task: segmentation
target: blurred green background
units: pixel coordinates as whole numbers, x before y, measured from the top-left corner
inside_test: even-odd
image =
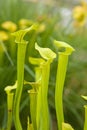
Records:
[[[39,28],[37,32],[31,32],[31,34],[27,35],[26,38],[29,42],[27,49],[25,65],[25,80],[29,81],[33,81],[35,80],[34,73],[34,69],[32,65],[30,64],[28,60],[29,56],[31,56],[38,57],[38,53],[35,51],[34,44],[36,41],[40,46],[44,47],[48,47],[57,53],[57,51],[53,44],[53,39],[64,41],[68,43],[74,47],[76,51],[69,57],[69,61],[66,78],[64,90],[64,106],[65,122],[67,122],[71,124],[76,130],[82,130],[83,126],[84,118],[84,107],[83,107],[86,103],[81,97],[81,95],[86,95],[87,93],[87,55],[87,25],[86,21],[87,17],[84,13],[83,8],[87,14],[87,4],[84,0],[82,4],[81,1],[73,0],[74,1],[66,0],[30,0],[0,0],[0,125],[1,129],[6,127],[7,113],[6,94],[4,90],[5,87],[9,85],[13,85],[17,77],[17,69],[16,65],[17,48],[16,43],[15,45],[14,40],[11,36],[11,33],[17,30],[26,28],[30,26],[34,23],[38,23],[39,24]],[[49,85],[49,96],[48,94],[50,112],[53,129],[54,130],[58,129],[57,128],[56,121],[55,108],[54,97],[55,87],[56,73],[57,63],[57,59],[55,59],[51,66],[51,73]],[[29,113],[29,100],[27,92],[25,87],[23,91],[21,104],[20,109],[20,115],[24,130],[26,129],[27,117]],[[74,11],[76,6],[78,8],[78,4],[83,9],[77,9],[77,12]],[[13,126],[12,130],[13,130],[14,126],[14,123]]]

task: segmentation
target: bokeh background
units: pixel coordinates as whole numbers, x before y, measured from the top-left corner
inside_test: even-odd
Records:
[[[57,51],[53,44],[53,39],[64,41],[71,45],[75,48],[75,52],[69,58],[69,62],[67,70],[67,74],[65,82],[63,99],[64,105],[64,109],[65,121],[71,124],[75,130],[82,130],[84,122],[84,106],[87,102],[82,99],[80,95],[87,95],[87,4],[86,0],[72,0],[74,1],[68,0],[0,0],[0,128],[6,128],[7,113],[7,109],[6,94],[4,88],[9,85],[13,85],[15,83],[17,76],[17,47],[15,42],[14,44],[14,40],[10,34],[18,30],[26,28],[30,26],[34,23],[38,23],[39,27],[37,32],[31,32],[31,34],[27,35],[26,38],[29,42],[27,48],[25,64],[25,80],[30,81],[35,81],[35,74],[33,66],[28,61],[29,56],[38,57],[38,53],[35,51],[34,44],[36,42],[43,47],[48,47],[57,53]],[[53,130],[57,129],[55,109],[55,104],[54,100],[55,88],[56,73],[57,63],[57,59],[55,59],[51,66],[51,73],[49,85],[49,92],[48,97],[50,113],[51,122]],[[27,87],[24,87],[21,103],[20,110],[21,121],[23,125],[24,130],[26,129],[27,117],[29,113],[29,98],[27,92]],[[15,128],[13,123],[12,130]]]

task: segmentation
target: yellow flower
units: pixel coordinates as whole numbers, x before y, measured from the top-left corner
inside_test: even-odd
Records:
[[[32,25],[33,23],[33,21],[26,19],[20,19],[19,23],[19,27],[22,29],[24,29]]]
[[[75,21],[74,20],[74,25],[78,26],[76,25],[81,26],[85,25],[87,16],[87,3],[83,0],[82,0],[81,5],[77,6],[73,9],[73,17]]]
[[[79,21],[79,22],[84,20],[86,16],[85,11],[85,9],[81,6],[76,6],[73,11],[73,18],[78,21]]]
[[[86,12],[85,11],[86,15],[87,17],[87,12],[86,14],[87,10],[87,2],[86,2],[83,0],[81,2],[82,7],[84,8]]]
[[[8,36],[6,32],[4,31],[0,31],[0,40],[3,41],[8,40]]]
[[[10,21],[7,21],[3,23],[2,24],[1,26],[5,29],[11,32],[13,32],[17,30],[17,25],[14,23]]]

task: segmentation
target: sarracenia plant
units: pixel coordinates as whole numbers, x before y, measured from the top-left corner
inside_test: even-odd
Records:
[[[15,38],[15,41],[18,45],[17,61],[17,82],[18,80],[17,85],[17,87],[15,95],[14,104],[14,111],[13,109],[14,117],[14,122],[16,130],[22,130],[22,126],[20,121],[19,114],[20,103],[23,86],[24,74],[24,63],[25,59],[26,47],[28,42],[23,39],[26,33],[32,30],[36,30],[37,28],[37,26],[36,25],[32,25],[31,27],[24,30],[20,30],[12,34]]]
[[[40,130],[49,130],[50,126],[49,128],[49,118],[48,103],[48,98],[47,100],[48,92],[49,77],[50,75],[50,65],[54,58],[56,58],[56,54],[51,50],[48,48],[42,48],[37,45],[37,42],[35,45],[35,49],[38,50],[41,56],[45,61],[46,59],[46,61],[42,63],[40,67],[41,67],[41,91],[40,89],[41,95],[40,94],[38,98],[42,98],[37,101],[41,103],[41,115],[38,116],[39,115],[37,115],[40,119],[41,120],[37,119],[37,125],[40,120],[40,122],[41,125],[40,126],[38,125],[39,129]]]
[[[58,60],[58,65],[56,78],[56,82],[55,95],[55,103],[57,118],[58,129],[61,130],[62,130],[62,124],[64,121],[63,106],[63,100],[62,102],[63,94],[63,90],[64,84],[66,73],[68,60],[68,56],[74,51],[74,48],[67,44],[67,43],[59,41],[54,40],[54,44],[60,49],[61,49],[65,50],[61,52],[59,50],[58,55],[59,55]]]
[[[50,65],[53,60],[56,56],[56,54],[49,49],[47,48],[43,48],[39,47],[36,43],[35,46],[35,48],[38,50],[42,57],[43,58],[34,58],[30,57],[29,60],[31,64],[36,65],[35,70],[36,78],[36,82],[40,83],[39,84],[39,86],[37,90],[37,98],[36,113],[36,120],[37,130],[43,130],[41,129],[49,130],[49,119],[48,104],[47,96],[48,92],[48,86],[50,71]],[[36,130],[35,128],[34,130]]]
[[[85,119],[84,126],[84,130],[87,130],[87,105],[84,106],[85,110]]]
[[[42,79],[41,72],[41,67],[44,62],[45,64],[45,60],[44,60],[41,58],[37,58],[29,57],[29,61],[31,64],[36,65],[35,70],[35,77],[36,85],[38,85],[35,87],[34,91],[36,89],[37,95],[37,99],[36,112],[36,119],[35,117],[36,122],[37,130],[41,130],[40,129],[41,125],[40,127],[41,123],[40,125],[41,117],[41,101],[42,103],[41,96],[41,77]],[[38,88],[36,88],[37,87],[38,86]],[[33,123],[33,121],[31,122]],[[39,84],[37,84],[37,83],[38,83]],[[34,105],[33,106],[34,108]],[[34,125],[35,124],[33,124],[33,125]]]
[[[32,89],[28,91],[30,99],[30,111],[32,123],[32,128],[33,130],[37,130],[36,121],[36,113],[37,99],[37,91],[36,93],[35,89]]]
[[[41,126],[40,127],[41,112],[41,66],[44,62],[45,64],[45,60],[44,60],[41,58],[37,58],[29,57],[29,62],[34,65],[35,65],[35,82],[25,82],[26,84],[30,84],[32,87],[32,89],[28,91],[30,98],[30,111],[31,119],[32,125],[31,123],[32,129],[37,130],[39,130]]]
[[[11,130],[12,121],[12,117],[13,105],[13,100],[14,92],[13,94],[12,90],[17,88],[17,81],[13,86],[9,86],[5,87],[5,89],[7,96],[7,105],[8,113],[7,126],[7,130]]]
[[[84,105],[85,111],[85,117],[84,126],[84,130],[87,130],[87,105]],[[81,97],[87,101],[87,96],[83,96]]]
[[[37,91],[38,93],[39,82],[24,82],[32,86],[32,89],[28,90],[29,95],[30,99],[30,112],[31,118],[32,124],[31,122],[32,125],[32,129],[37,130],[36,119],[36,112],[37,108],[36,110],[37,106]]]

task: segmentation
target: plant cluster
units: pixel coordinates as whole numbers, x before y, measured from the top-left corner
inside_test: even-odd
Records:
[[[16,130],[23,130],[22,125],[20,119],[20,106],[21,96],[23,92],[23,84],[29,84],[31,85],[31,89],[28,90],[29,95],[30,99],[30,117],[28,114],[27,117],[28,121],[27,126],[27,130],[50,130],[49,114],[48,101],[48,88],[50,73],[50,66],[53,61],[54,58],[56,58],[56,53],[54,53],[51,49],[47,48],[44,48],[40,47],[36,42],[35,44],[35,48],[39,53],[41,57],[42,58],[37,58],[29,57],[29,60],[31,64],[35,65],[35,82],[32,82],[24,81],[24,66],[27,43],[29,43],[25,40],[24,39],[25,34],[33,30],[37,31],[38,25],[35,24],[29,27],[29,28],[12,33],[12,36],[14,36],[15,42],[16,42],[18,47],[17,52],[17,80],[15,84],[15,85],[6,87],[5,90],[7,94],[7,100],[8,116],[6,129],[9,130],[11,130],[12,122],[13,121]],[[58,129],[61,130],[74,130],[70,124],[66,123],[65,123],[64,119],[63,104],[63,98],[62,100],[63,94],[63,90],[66,73],[68,60],[69,55],[74,51],[74,47],[73,49],[71,46],[64,42],[54,40],[54,45],[59,48],[58,55],[58,63],[56,79],[55,96],[55,106],[57,119]],[[85,120],[84,130],[86,130],[87,126],[86,127],[86,122]],[[85,107],[85,111],[86,109],[87,107]],[[15,91],[12,90],[16,89],[15,90]]]
[[[20,118],[23,128],[27,129],[26,126],[27,121],[25,120],[29,120],[30,124],[32,119],[31,119],[33,114],[30,115],[29,111],[31,111],[30,106],[34,105],[33,104],[29,102],[30,98],[28,98],[28,94],[26,92],[29,88],[29,96],[30,94],[30,88],[34,88],[36,93],[39,89],[36,90],[35,87],[39,86],[41,82],[26,82],[29,81],[33,81],[39,78],[35,78],[37,74],[36,75],[38,68],[42,63],[37,62],[39,63],[33,63],[32,58],[33,57],[39,57],[39,56],[38,52],[34,49],[35,44],[33,43],[37,42],[40,46],[44,48],[44,47],[51,48],[57,55],[57,47],[55,47],[53,43],[52,45],[53,39],[55,39],[60,41],[64,41],[71,44],[76,50],[76,51],[71,57],[70,55],[70,60],[68,69],[68,73],[66,76],[64,93],[63,97],[64,103],[64,117],[62,116],[63,118],[65,117],[64,121],[70,123],[76,129],[82,130],[84,119],[83,107],[82,107],[86,102],[81,99],[81,94],[86,95],[87,75],[86,76],[87,70],[87,61],[85,57],[86,55],[87,47],[86,43],[87,41],[86,32],[87,34],[86,23],[87,19],[86,10],[86,6],[87,8],[86,2],[83,1],[80,5],[75,7],[72,13],[73,13],[73,19],[68,26],[64,28],[65,23],[62,21],[61,16],[59,12],[60,12],[62,8],[54,6],[51,7],[47,6],[47,8],[43,5],[36,3],[19,2],[20,0],[16,1],[12,0],[13,1],[7,0],[7,4],[5,6],[5,0],[1,0],[0,6],[2,11],[0,13],[1,18],[0,23],[0,100],[1,98],[0,105],[0,127],[4,129],[4,127],[5,129],[7,124],[9,124],[11,118],[7,120],[7,113],[8,113],[6,105],[6,95],[4,91],[5,86],[13,85],[18,76],[16,77],[17,73],[16,66],[17,62],[16,58],[16,54],[18,46],[18,44],[14,44],[14,40],[15,38],[10,34],[12,33],[19,30],[20,29],[25,29],[29,27],[34,23],[36,22],[38,25],[38,29],[36,30],[29,31],[25,37],[29,43],[26,48],[26,52],[24,68],[25,78],[23,90],[22,89],[23,92],[21,96],[20,110]],[[55,122],[55,116],[54,118],[55,108],[54,96],[55,86],[55,77],[57,69],[57,60],[59,63],[59,59],[57,59],[57,56],[53,61],[50,67],[49,85],[48,94],[47,93],[49,106],[52,116],[54,117],[53,121]],[[13,98],[14,101],[16,87],[13,87],[14,89],[8,91],[12,94],[8,94]],[[70,27],[73,22],[74,24],[73,28]],[[10,109],[12,109],[12,105],[10,103]],[[9,111],[10,118],[12,116]],[[24,87],[26,86],[30,86],[28,88]],[[29,118],[27,119],[27,115],[29,115]],[[51,115],[49,113],[49,119]],[[35,66],[35,71],[33,70],[34,68]],[[27,6],[25,6],[25,3],[26,3]],[[59,58],[59,53],[58,52],[58,56]],[[12,121],[12,125],[13,127],[13,123]],[[12,130],[14,129],[12,126]],[[21,10],[18,9],[21,8]],[[8,97],[7,100],[9,100]],[[32,127],[32,125],[29,126]],[[35,10],[32,9],[34,8]],[[28,60],[29,57],[29,62]]]

